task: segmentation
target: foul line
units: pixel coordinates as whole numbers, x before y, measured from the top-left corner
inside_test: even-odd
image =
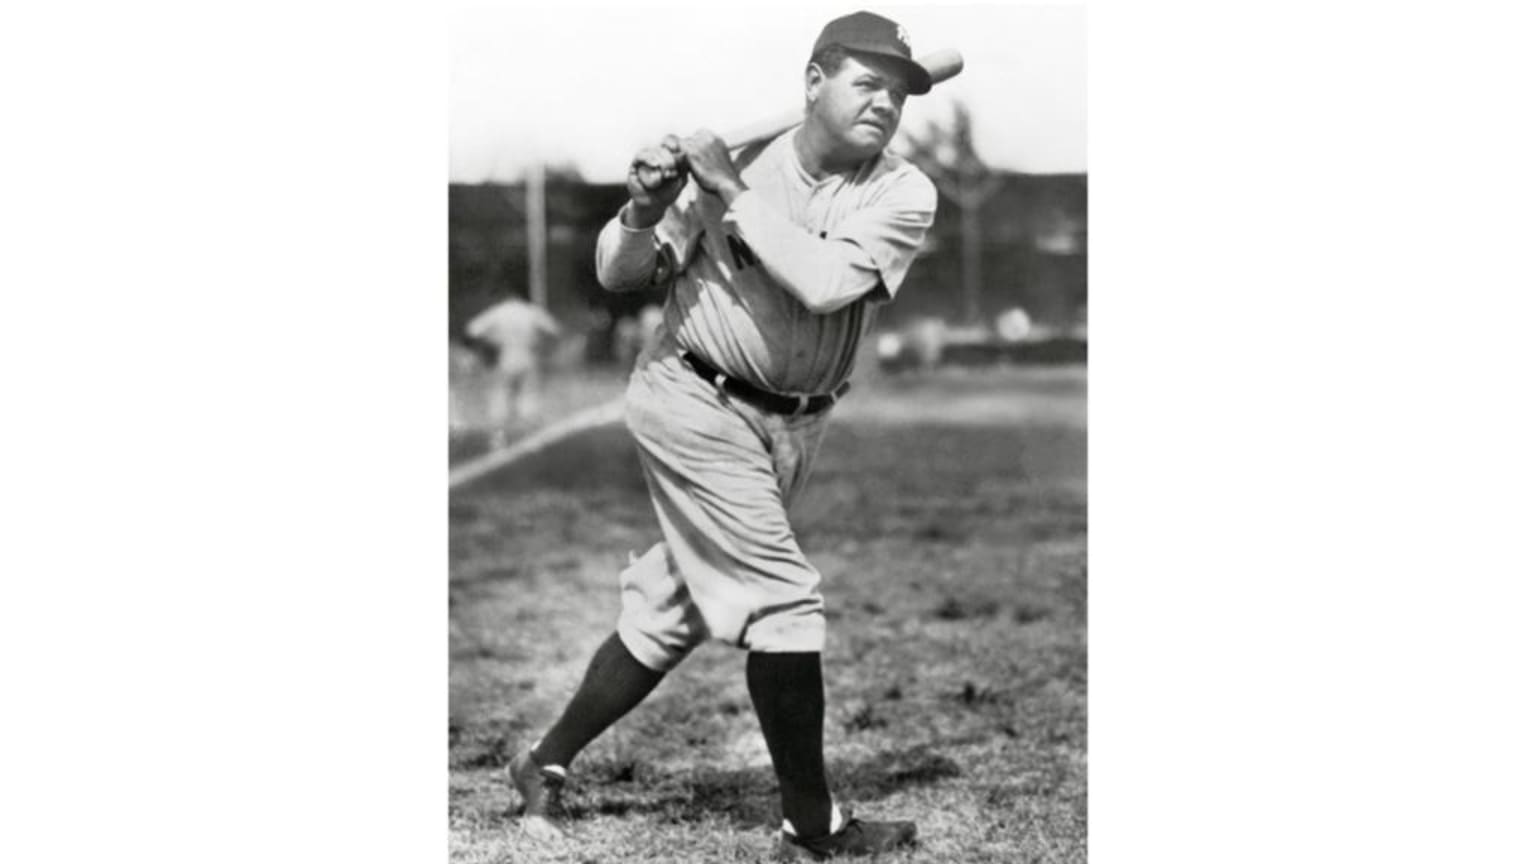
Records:
[[[449,490],[454,489],[477,478],[514,462],[565,438],[593,428],[620,421],[623,417],[624,400],[620,398],[575,414],[563,420],[545,427],[510,446],[472,459],[451,468],[449,474]]]

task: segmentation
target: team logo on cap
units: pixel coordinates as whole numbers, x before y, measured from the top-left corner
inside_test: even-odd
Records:
[[[910,42],[908,33],[903,25],[897,24],[896,29],[896,38],[910,50]]]

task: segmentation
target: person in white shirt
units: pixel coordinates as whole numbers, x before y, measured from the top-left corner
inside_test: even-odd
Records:
[[[489,306],[469,322],[465,331],[469,337],[495,347],[496,358],[490,369],[491,379],[486,394],[486,412],[491,428],[491,446],[495,449],[505,445],[514,425],[536,416],[539,406],[543,340],[559,336],[561,327],[545,309],[515,296]]]

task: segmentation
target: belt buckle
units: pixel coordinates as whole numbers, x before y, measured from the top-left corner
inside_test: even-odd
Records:
[[[798,394],[794,397],[797,401],[797,405],[794,411],[790,415],[790,417],[797,417],[803,415],[807,410],[810,405],[811,397],[805,394]]]

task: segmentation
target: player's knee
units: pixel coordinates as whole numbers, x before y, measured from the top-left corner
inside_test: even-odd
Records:
[[[626,606],[620,614],[617,630],[623,643],[641,663],[656,671],[665,672],[680,664],[690,652],[707,638],[707,633],[695,610],[687,603],[657,608],[652,608],[634,604]]]
[[[820,595],[815,594],[798,601],[774,607],[760,612],[749,621],[742,635],[741,646],[748,650],[774,652],[818,652],[824,649],[826,631],[824,603]]]
[[[699,640],[688,635],[676,632],[657,632],[641,629],[632,622],[621,619],[617,628],[618,634],[625,647],[638,662],[654,671],[664,673],[678,666],[697,645]]]

